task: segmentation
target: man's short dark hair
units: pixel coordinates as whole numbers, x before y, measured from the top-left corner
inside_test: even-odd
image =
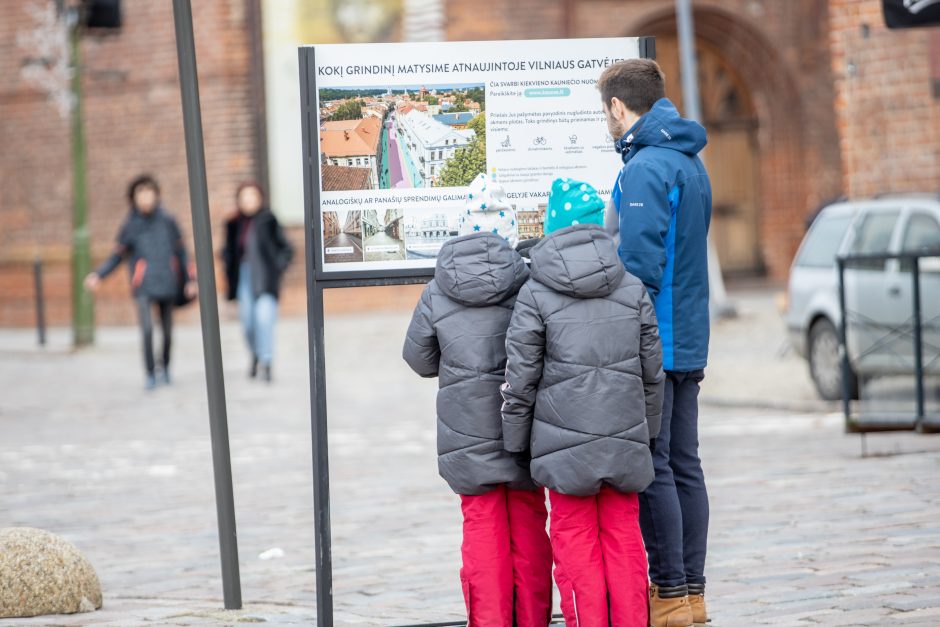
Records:
[[[647,113],[658,100],[665,97],[664,74],[656,62],[649,59],[630,59],[615,63],[604,71],[598,81],[597,86],[601,93],[603,101],[609,108],[613,97],[617,98],[631,111],[640,115]]]
[[[133,179],[129,184],[127,190],[128,201],[133,204],[135,195],[138,189],[142,187],[148,187],[152,189],[159,198],[160,193],[160,189],[156,180],[152,175],[146,174],[141,174]]]

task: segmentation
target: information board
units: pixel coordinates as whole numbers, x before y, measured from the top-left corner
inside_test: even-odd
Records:
[[[646,38],[606,38],[596,39],[326,45],[301,48],[301,56],[307,64],[304,96],[312,113],[306,124],[308,156],[317,161],[309,167],[308,198],[314,232],[314,265],[319,278],[412,276],[431,273],[441,244],[457,234],[457,223],[465,207],[468,184],[484,172],[502,185],[515,209],[522,239],[540,235],[551,181],[560,176],[590,182],[604,198],[609,193],[620,167],[605,121],[596,81],[604,69],[619,60],[640,57]]]
[[[425,282],[432,275],[437,253],[444,241],[456,235],[456,222],[465,207],[468,182],[485,172],[502,184],[515,207],[521,238],[541,235],[544,208],[552,180],[565,176],[587,181],[607,196],[620,169],[613,138],[608,135],[596,82],[604,68],[621,59],[656,56],[654,38],[632,38],[305,46],[299,50],[305,206],[305,239],[316,558],[317,625],[333,626],[332,552],[323,295],[326,289]]]

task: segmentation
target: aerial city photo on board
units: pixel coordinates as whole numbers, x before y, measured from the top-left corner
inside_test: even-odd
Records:
[[[388,87],[319,88],[321,170],[323,191],[341,191],[465,186],[486,169],[485,122],[485,87],[482,83],[439,85],[411,85]]]

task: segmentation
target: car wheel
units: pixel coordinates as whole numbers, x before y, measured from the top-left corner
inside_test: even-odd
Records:
[[[811,377],[820,396],[825,400],[842,400],[842,367],[839,348],[839,338],[835,327],[828,319],[821,319],[812,326],[809,337],[808,356]],[[854,373],[850,372],[849,389],[851,398],[858,398],[857,380]]]

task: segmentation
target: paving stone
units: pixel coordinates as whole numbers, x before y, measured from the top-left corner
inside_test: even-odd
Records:
[[[198,328],[180,326],[174,343],[174,386],[144,392],[136,329],[99,329],[99,346],[75,353],[0,353],[0,381],[12,381],[0,399],[0,526],[29,525],[48,529],[82,547],[97,570],[105,595],[104,609],[77,617],[55,617],[55,625],[232,624],[232,614],[217,614],[222,604],[210,442]],[[735,329],[722,323],[714,333],[713,352],[723,355],[703,386],[700,437],[712,509],[707,577],[712,627],[756,625],[939,625],[940,545],[940,489],[935,480],[940,454],[940,438],[901,433],[868,437],[869,450],[889,456],[861,458],[858,436],[844,435],[839,414],[709,405],[709,391],[729,393],[763,374],[747,358],[734,371]],[[400,363],[400,343],[409,315],[388,313],[332,317],[326,322],[335,611],[338,625],[357,626],[460,620],[464,612],[459,583],[460,501],[437,476],[433,412],[436,382],[417,379]],[[238,327],[227,323],[222,327],[241,572],[246,617],[264,619],[266,625],[313,624],[316,614],[310,430],[305,321],[288,319],[279,324],[274,383],[270,386],[245,379],[246,354]],[[779,331],[766,329],[748,342],[775,344],[767,357],[773,360]],[[28,619],[0,622],[0,627],[49,624]],[[285,555],[263,561],[257,556],[277,546]],[[753,388],[770,395],[774,381],[759,381]],[[19,331],[0,330],[0,348]],[[910,596],[933,606],[920,608]]]

